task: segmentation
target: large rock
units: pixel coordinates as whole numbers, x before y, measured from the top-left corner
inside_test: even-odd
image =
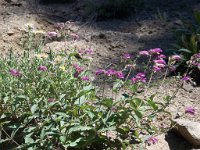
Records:
[[[200,123],[187,120],[183,119],[175,119],[174,121],[176,124],[174,128],[173,128],[176,134],[177,133],[179,134],[188,141],[192,146],[196,147],[200,147]]]

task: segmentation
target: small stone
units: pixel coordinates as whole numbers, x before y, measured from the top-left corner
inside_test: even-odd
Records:
[[[176,25],[182,25],[183,24],[181,20],[177,20],[173,23]]]
[[[10,36],[14,34],[14,31],[10,30],[6,33]]]
[[[174,131],[180,135],[186,140],[193,146],[195,147],[199,147],[200,145],[200,123],[191,121],[190,120],[180,119],[175,119],[174,122],[176,124],[174,128],[173,129]]]
[[[183,89],[189,92],[192,92],[194,88],[191,84],[186,83],[184,84],[183,85]]]

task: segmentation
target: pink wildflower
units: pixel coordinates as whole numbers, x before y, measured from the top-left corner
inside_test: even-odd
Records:
[[[158,139],[155,137],[150,137],[149,139],[148,137],[147,144],[149,145],[153,144],[157,144],[158,143]]]
[[[182,59],[180,55],[172,55],[171,59],[172,57],[172,60],[176,61],[180,61]]]
[[[78,65],[76,64],[73,65],[78,73],[81,73],[84,69]]]
[[[163,54],[160,54],[158,57],[158,59],[165,59],[167,57]]]
[[[131,77],[131,80],[133,84],[137,82],[137,78],[133,77],[132,79]]]
[[[154,64],[155,63],[153,67],[153,71],[156,72],[161,71],[161,69],[165,67],[166,63],[165,60],[161,59],[157,60],[154,60]]]
[[[147,51],[140,51],[139,54],[145,56],[149,56],[149,52]]]
[[[132,81],[132,83],[140,82],[144,82],[142,83],[146,82],[146,78],[144,73],[137,73],[139,74],[135,74],[137,75],[131,79]]]
[[[157,60],[154,60],[154,63],[157,64],[164,64],[165,65],[166,64],[165,60],[161,59]]]
[[[46,66],[39,66],[38,69],[40,71],[47,71],[48,70]]]
[[[153,48],[155,49],[150,49],[149,52],[151,54],[159,54],[163,52],[163,50],[159,48]]]
[[[153,66],[153,71],[155,72],[157,72],[162,71],[160,70],[163,69],[158,66]]]
[[[55,32],[48,32],[47,35],[49,38],[56,37],[57,35],[57,33]]]
[[[85,76],[81,78],[83,81],[89,81],[89,77]]]
[[[84,52],[87,54],[92,54],[93,52],[93,50],[91,49],[89,49]]]
[[[184,75],[182,79],[184,81],[188,81],[192,79],[188,76],[186,75]]]
[[[79,35],[78,35],[74,33],[72,33],[71,36],[73,39],[75,41],[79,39]]]
[[[124,77],[124,73],[123,75],[122,71],[116,71],[115,75],[120,79],[123,79]]]
[[[187,113],[193,115],[197,114],[196,113],[196,111],[197,109],[191,106],[187,107],[186,106],[185,113]]]
[[[98,69],[95,73],[95,75],[99,75],[104,73],[106,71],[102,69]]]
[[[131,54],[126,53],[126,54],[123,55],[123,59],[125,59],[126,60],[131,58]]]
[[[106,74],[104,75],[110,76],[115,75],[116,71],[114,69],[110,69],[104,72]]]
[[[10,69],[10,71],[9,71],[12,76],[16,77],[20,77],[22,75],[19,71],[14,69]]]

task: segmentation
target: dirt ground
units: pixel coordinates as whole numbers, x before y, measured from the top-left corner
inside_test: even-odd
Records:
[[[182,0],[178,2],[173,0],[157,1],[159,0],[146,0],[145,5],[143,10],[139,11],[134,15],[129,17],[128,19],[100,21],[96,22],[92,17],[86,17],[83,11],[82,12],[84,5],[79,1],[74,4],[53,4],[45,5],[39,4],[39,0],[0,0],[0,53],[4,55],[8,54],[10,50],[20,54],[22,52],[21,47],[21,40],[22,34],[27,27],[25,25],[28,23],[32,23],[36,29],[48,31],[54,31],[53,25],[58,22],[74,21],[74,25],[72,28],[81,38],[75,43],[60,41],[53,41],[45,45],[45,48],[59,49],[61,47],[66,45],[72,48],[76,47],[78,49],[90,48],[94,50],[92,68],[94,69],[103,68],[111,63],[119,64],[120,60],[120,56],[124,53],[132,53],[133,55],[140,50],[151,49],[149,48],[159,47],[165,50],[169,50],[173,48],[172,44],[175,42],[173,34],[174,29],[181,26],[183,22],[180,20],[191,20],[193,9],[200,9],[200,2],[197,0]],[[184,113],[184,108],[187,106],[196,106],[200,111],[200,87],[194,87],[190,84],[186,84],[179,91],[168,109],[175,117],[177,113]],[[156,145],[148,147],[149,150],[161,150],[159,149],[168,150],[189,150],[193,148],[185,141],[181,138],[171,133],[168,134],[159,136],[159,143]],[[169,79],[165,85],[164,89],[158,90],[160,94],[169,93],[176,89],[176,84],[173,83],[173,79]],[[186,118],[200,122],[200,117],[197,115],[193,117],[189,116],[183,116]]]

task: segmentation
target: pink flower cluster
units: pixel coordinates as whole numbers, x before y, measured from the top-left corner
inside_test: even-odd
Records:
[[[157,144],[158,143],[158,139],[155,137],[150,137],[149,139],[148,137],[147,144],[149,145],[153,144]]]
[[[131,59],[132,55],[128,53],[125,53],[122,58],[125,60]]]
[[[185,74],[182,78],[183,81],[190,81],[191,80],[190,76],[186,75]]]
[[[82,54],[93,54],[94,51],[91,49],[89,49],[85,50],[81,49],[77,51],[79,52],[77,53]]]
[[[47,37],[52,38],[57,36],[59,34],[57,32],[51,31],[53,32],[48,32],[47,35]]]
[[[200,53],[196,53],[198,54],[194,54],[191,58],[190,61],[189,61],[192,66],[196,66],[196,67],[200,68]]]
[[[163,59],[157,59],[159,60],[154,60],[154,64],[153,69],[154,72],[157,72],[162,71],[160,70],[166,66],[166,61]]]
[[[131,79],[132,83],[142,82],[145,83],[146,82],[146,78],[144,73],[139,73],[137,74],[136,75],[136,76],[132,78]]]
[[[77,78],[82,71],[83,73],[84,69],[82,67],[77,64],[74,64],[73,66],[76,70],[75,75],[74,73],[74,77],[76,77]]]
[[[153,49],[141,51],[139,53],[140,56],[153,56],[153,58],[157,58],[153,61],[154,63],[153,70],[154,72],[158,72],[160,71],[167,65],[165,60],[163,60],[167,57],[163,54],[160,54],[164,51],[160,48],[155,48]],[[171,55],[171,59],[173,62],[180,61],[182,59],[181,56],[177,55],[173,55],[172,57]],[[176,69],[175,66],[170,66],[170,68],[173,72]]]
[[[89,81],[90,80],[89,77],[85,76],[84,75],[81,79],[84,81]]]
[[[154,55],[158,55],[164,51],[160,48],[155,48],[153,49],[140,51],[139,54],[139,55],[144,56]]]
[[[191,106],[187,107],[186,106],[185,113],[187,113],[193,115],[195,115],[197,113],[197,109]]]
[[[17,70],[15,69],[10,69],[10,71],[9,71],[12,76],[17,77],[21,77],[22,74]]]
[[[38,69],[40,71],[47,71],[48,70],[46,66],[39,66]]]
[[[124,75],[122,71],[117,71],[113,69],[104,70],[102,69],[98,69],[95,73],[96,75],[100,75],[103,74],[109,77],[111,76],[115,76],[120,79],[123,79],[124,77]]]

